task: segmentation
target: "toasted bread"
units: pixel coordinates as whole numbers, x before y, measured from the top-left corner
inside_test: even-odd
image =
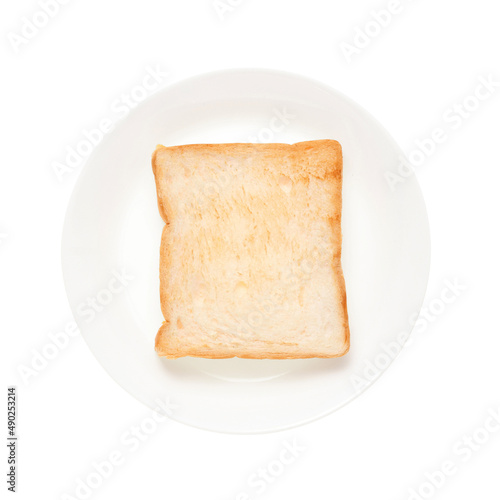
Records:
[[[349,331],[344,280],[341,265],[342,153],[340,144],[333,140],[320,140],[292,144],[210,144],[167,147],[158,146],[153,155],[152,162],[156,183],[159,210],[164,222],[160,253],[160,296],[164,322],[156,337],[156,352],[169,359],[179,357],[280,359],[317,357],[326,358],[342,356],[349,350]]]

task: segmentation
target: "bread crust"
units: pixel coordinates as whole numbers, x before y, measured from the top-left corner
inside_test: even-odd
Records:
[[[343,164],[341,145],[332,139],[289,144],[201,144],[167,147],[159,145],[152,156],[159,212],[165,223],[160,247],[160,299],[164,322],[156,335],[155,348],[160,356],[172,359],[188,356],[216,359],[231,358],[270,359],[329,358],[343,356],[349,351],[350,339],[345,284],[341,264],[342,235],[341,230]],[[258,301],[260,289],[270,290],[274,297],[282,287],[281,282],[272,278],[288,256],[292,267],[309,259],[309,249],[324,246],[322,251],[327,260],[321,270],[313,269],[301,282],[303,271],[298,271],[299,289],[292,285],[273,301],[298,320],[287,324],[286,311],[264,318],[270,325],[251,327],[253,334],[231,332],[231,321],[240,305]],[[203,175],[221,176],[221,172],[231,179],[230,183],[202,180],[202,186],[215,185],[215,191],[195,196]],[[233,259],[226,266],[232,270],[231,279],[223,279],[229,272],[222,264],[230,253],[252,264],[246,266]],[[240,226],[233,221],[261,223],[240,237]],[[199,278],[209,266],[225,276],[213,272],[210,279]],[[294,239],[287,236],[296,226],[302,229]],[[280,326],[295,329],[288,334],[279,330]],[[234,275],[245,277],[234,287]],[[296,204],[303,209],[304,215],[293,210]],[[233,298],[238,291],[243,295],[240,301]],[[294,255],[302,256],[303,260],[294,263]],[[269,256],[271,248],[281,258]],[[313,300],[318,292],[325,300]],[[317,322],[317,331],[310,326]]]

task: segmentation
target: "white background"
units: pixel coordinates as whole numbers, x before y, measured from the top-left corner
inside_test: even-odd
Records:
[[[65,210],[80,167],[59,182],[50,164],[63,159],[66,146],[78,143],[85,128],[94,128],[103,117],[116,118],[109,103],[141,81],[147,65],[169,69],[173,74],[165,84],[207,71],[237,67],[277,68],[313,77],[345,93],[371,112],[409,154],[415,147],[414,140],[429,137],[436,126],[446,128],[448,138],[417,171],[428,209],[432,240],[432,267],[426,304],[439,297],[446,278],[459,280],[467,288],[406,348],[378,383],[345,408],[315,423],[281,433],[252,436],[224,435],[198,430],[170,421],[159,427],[91,494],[91,498],[211,499],[232,500],[245,490],[253,499],[405,499],[448,459],[458,467],[436,491],[422,490],[425,496],[446,499],[499,498],[500,432],[492,432],[469,460],[453,451],[457,442],[481,428],[491,410],[499,411],[499,287],[498,192],[500,87],[454,130],[442,120],[447,109],[473,94],[481,76],[500,82],[498,8],[494,1],[401,0],[402,9],[349,63],[339,44],[353,42],[357,27],[363,29],[375,11],[387,8],[389,1],[243,0],[220,18],[211,0],[126,2],[115,0],[70,1],[27,43],[14,50],[8,33],[20,34],[24,15],[30,20],[40,8],[34,0],[21,0],[1,5],[2,54],[0,224],[2,353],[3,387],[17,384],[19,404],[19,455],[18,498],[75,498],[76,481],[92,472],[92,462],[105,460],[113,450],[124,450],[119,437],[151,413],[110,379],[78,336],[26,384],[18,374],[19,365],[29,365],[34,352],[50,342],[49,333],[60,331],[72,318],[64,293],[60,261],[60,238]],[[306,449],[261,493],[247,484],[250,476],[279,457],[284,441],[295,441]]]

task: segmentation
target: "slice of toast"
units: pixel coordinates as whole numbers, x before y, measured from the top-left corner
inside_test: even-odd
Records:
[[[156,337],[156,352],[169,359],[187,356],[210,358],[239,358],[276,359],[343,356],[349,349],[349,332],[345,288],[341,262],[342,153],[340,143],[331,139],[292,144],[216,144],[157,147],[152,158],[160,214],[165,222],[160,248],[160,289],[161,307],[165,320]]]

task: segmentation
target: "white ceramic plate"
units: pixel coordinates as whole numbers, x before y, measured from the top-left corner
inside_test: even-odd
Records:
[[[383,174],[401,162],[402,152],[385,131],[368,113],[344,96],[322,84],[296,75],[264,70],[239,70],[213,73],[185,80],[161,91],[142,103],[101,142],[93,153],[80,176],[67,212],[62,245],[62,262],[67,293],[75,318],[89,347],[108,373],[133,396],[152,408],[167,397],[177,406],[171,418],[197,427],[224,432],[247,433],[280,430],[316,419],[346,404],[383,372],[395,355],[400,334],[411,330],[410,319],[420,309],[427,283],[430,252],[428,223],[424,203],[415,177],[409,177],[392,191]],[[321,360],[211,360],[188,358],[176,360],[159,359],[154,350],[155,335],[162,322],[159,299],[159,251],[162,222],[158,213],[150,157],[157,144],[169,145],[228,142],[292,142],[329,138],[336,139],[342,144],[344,156],[343,257],[351,331],[351,350],[344,358]],[[134,278],[122,277],[123,284],[112,276],[123,271]]]

